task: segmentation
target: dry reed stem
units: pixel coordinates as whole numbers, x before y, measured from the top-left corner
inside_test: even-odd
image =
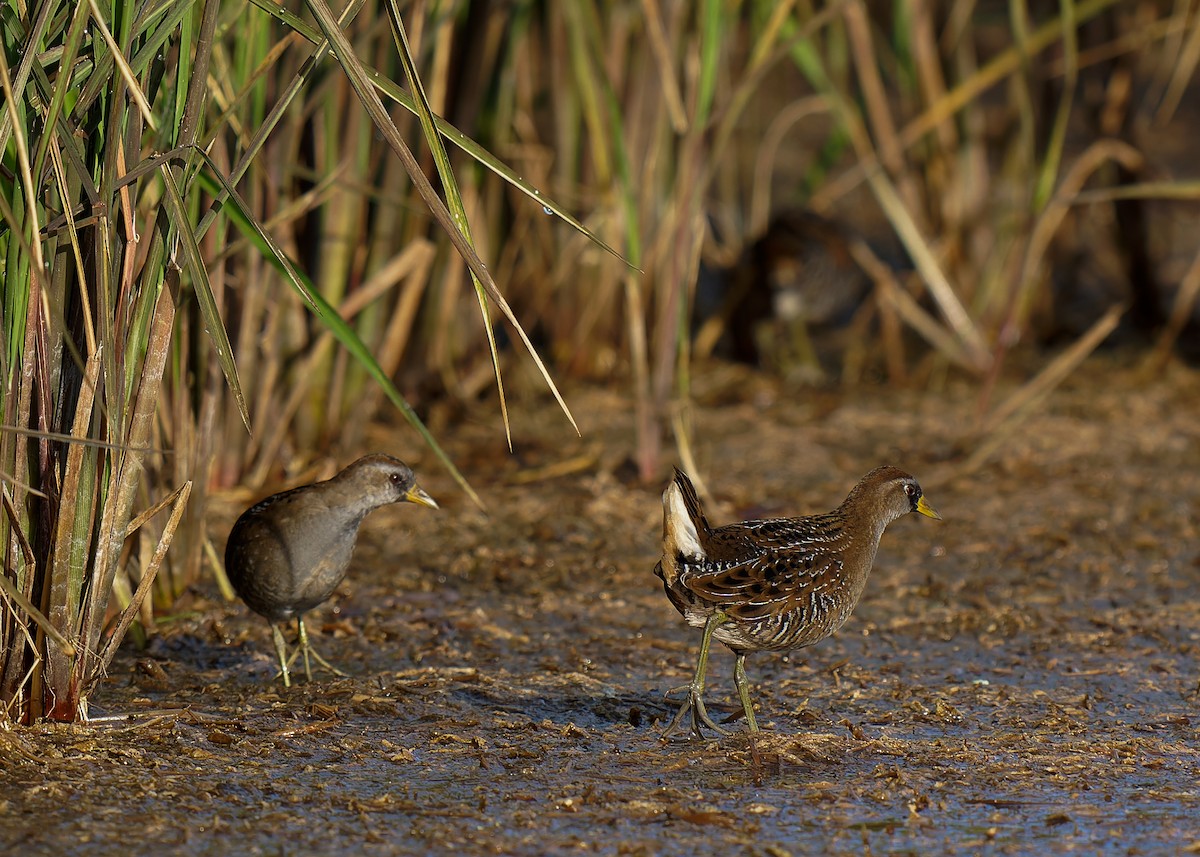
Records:
[[[707,482],[695,458],[692,440],[692,411],[690,405],[680,404],[673,409],[672,420],[677,449],[680,459],[681,469],[688,474],[697,490],[698,495],[703,499],[710,512],[720,512],[724,509],[716,502],[707,486]]]
[[[638,439],[636,452],[638,472],[644,477],[656,468],[660,450],[657,429],[658,424],[655,404],[651,391],[651,380],[649,368],[649,353],[644,316],[644,301],[640,276],[632,271],[626,271],[623,277],[627,331],[629,342],[635,410],[635,434]]]
[[[1155,117],[1155,123],[1161,127],[1170,121],[1183,97],[1186,88],[1192,83],[1197,65],[1200,61],[1200,26],[1194,21],[1183,45],[1178,60],[1174,66],[1174,70]]]
[[[898,282],[891,267],[879,260],[871,247],[861,238],[854,236],[849,240],[849,251],[856,264],[871,278],[875,285],[876,304],[879,312],[885,359],[889,377],[901,384],[907,383],[908,373],[904,357],[898,317],[902,315],[898,302],[905,301],[919,311],[921,316],[925,315]],[[861,361],[848,354],[843,366],[843,378],[859,370],[851,366]],[[956,351],[957,345],[949,334],[944,333],[933,319],[927,319]]]
[[[668,46],[660,12],[656,0],[642,0],[642,7],[645,17],[646,30],[651,52],[657,66],[667,113],[676,134],[683,135],[686,131],[688,122],[678,81],[674,72],[670,47]]]
[[[1167,323],[1159,335],[1152,350],[1145,363],[1147,370],[1160,371],[1169,360],[1174,345],[1191,318],[1192,310],[1200,293],[1200,252],[1197,252],[1179,284]]]
[[[114,465],[111,485],[101,513],[98,541],[88,591],[105,595],[89,599],[83,607],[80,629],[83,651],[74,663],[72,683],[76,702],[82,707],[87,688],[84,679],[93,674],[107,601],[116,573],[127,524],[131,517],[130,511],[141,479],[144,452],[150,445],[162,375],[170,349],[175,308],[172,288],[163,286],[157,298],[141,373],[134,394],[126,438],[130,446]],[[171,268],[168,277],[173,287],[178,288],[178,269]]]
[[[95,672],[85,681],[85,685],[91,685],[104,675],[121,642],[133,621],[142,603],[148,594],[162,564],[187,505],[193,483],[189,480],[155,508],[160,510],[170,501],[173,505],[172,512],[158,541],[150,562],[143,571],[138,587],[130,602],[122,612],[116,625],[96,663]]]
[[[981,442],[963,464],[953,469],[956,476],[967,476],[979,469],[1015,432],[1036,407],[1090,355],[1115,328],[1125,310],[1123,305],[1114,305],[1101,316],[1085,334],[1048,364],[1033,378],[1016,391],[987,418],[983,429],[978,436]]]
[[[920,197],[914,177],[906,167],[904,153],[891,112],[886,91],[881,78],[875,49],[872,43],[870,23],[862,0],[854,0],[845,5],[845,19],[853,58],[866,110],[866,116],[874,132],[875,149],[879,152],[879,159],[895,183],[906,208],[915,219],[921,215]],[[922,231],[928,231],[928,223],[917,222]]]
[[[377,349],[377,360],[382,370],[389,376],[395,376],[407,348],[420,304],[428,289],[436,256],[436,247],[429,240],[419,239],[409,244],[404,250],[377,272],[364,287],[385,284],[390,288],[401,286],[398,298],[392,306],[390,317]],[[376,386],[372,386],[365,392],[363,410],[367,414],[376,413],[383,392]]]
[[[881,173],[871,173],[869,180],[876,197],[893,227],[907,249],[939,309],[956,336],[961,347],[960,351],[966,358],[965,366],[979,373],[985,372],[993,361],[981,335],[942,270],[929,246],[892,185]]]
[[[225,571],[223,562],[216,549],[211,539],[206,536],[203,542],[203,552],[223,598],[227,602],[232,602],[238,597]]]
[[[1051,241],[1087,180],[1102,165],[1113,160],[1134,174],[1142,168],[1144,159],[1138,150],[1123,141],[1111,139],[1096,141],[1080,154],[1063,178],[1059,188],[1038,217],[1030,234],[1019,280],[1014,294],[1018,296],[1014,309],[1021,313],[1024,300],[1037,281],[1037,271],[1043,266]]]
[[[796,124],[811,115],[830,112],[830,106],[825,96],[813,95],[798,100],[780,111],[770,123],[764,135],[755,161],[746,231],[749,236],[759,236],[767,231],[771,215],[771,192],[774,180],[774,173],[780,149],[786,136]]]
[[[931,0],[912,0],[913,40],[912,57],[923,101],[927,104],[935,103],[946,96],[946,81],[940,61],[935,34],[934,9],[936,3]],[[952,121],[942,121],[934,127],[942,153],[952,153],[958,151],[960,142],[956,126]]]

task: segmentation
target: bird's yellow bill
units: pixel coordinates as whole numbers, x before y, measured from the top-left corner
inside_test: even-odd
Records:
[[[929,504],[923,495],[918,500],[916,511],[921,514],[934,519],[941,520],[940,514]]]
[[[402,500],[434,508],[439,508],[437,502],[428,494],[418,486],[415,485],[405,493]]]

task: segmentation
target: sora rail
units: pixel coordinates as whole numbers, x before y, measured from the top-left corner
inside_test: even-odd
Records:
[[[678,469],[663,496],[664,514],[663,555],[654,572],[662,579],[667,596],[691,626],[704,628],[694,680],[683,688],[685,699],[664,733],[664,738],[678,731],[690,713],[692,733],[699,737],[701,724],[723,734],[729,734],[708,716],[703,700],[708,651],[713,637],[735,652],[735,681],[750,732],[758,732],[745,671],[746,654],[756,651],[784,651],[813,645],[836,631],[847,620],[862,595],[883,532],[888,524],[911,511],[940,520],[913,476],[886,464],[866,474],[834,512],[807,517],[748,521],[716,528],[709,526],[690,478]]]
[[[331,479],[275,494],[247,509],[239,518],[230,533],[225,552],[226,575],[244,602],[269,622],[285,686],[290,686],[289,668],[296,655],[303,652],[306,677],[311,681],[310,656],[335,674],[342,674],[310,647],[302,615],[327,600],[346,575],[362,520],[374,509],[394,503],[409,502],[437,508],[436,502],[417,485],[411,468],[385,453],[361,457]],[[289,659],[278,623],[297,619],[299,647]]]

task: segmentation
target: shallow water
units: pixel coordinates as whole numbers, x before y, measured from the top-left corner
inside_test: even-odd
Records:
[[[640,487],[623,476],[632,431],[629,403],[608,392],[579,390],[572,398],[585,438],[571,437],[550,406],[526,406],[513,457],[493,425],[465,424],[449,431],[446,444],[490,506],[490,516],[474,511],[426,461],[417,466],[443,511],[390,507],[368,518],[351,577],[310,623],[317,646],[351,677],[320,674],[287,690],[273,680],[272,647],[265,623],[203,582],[143,653],[127,644],[92,703],[97,724],[0,731],[0,849],[10,853],[109,854],[120,844],[189,854],[558,853],[852,853],[857,854],[1176,853],[1200,848],[1199,698],[1200,608],[1200,382],[1182,369],[1149,386],[1109,364],[1088,366],[976,474],[959,474],[976,402],[968,387],[935,396],[868,390],[845,396],[788,391],[762,379],[710,380],[696,408],[697,454],[715,498],[711,519],[824,511],[873,465],[888,460],[917,474],[944,522],[905,518],[888,529],[863,603],[837,637],[788,656],[754,654],[747,663],[763,733],[753,747],[743,732],[724,739],[660,741],[658,734],[678,703],[663,694],[689,680],[700,636],[675,615],[653,576],[661,486]],[[729,652],[714,646],[707,699],[714,714],[738,712]],[[414,460],[412,439],[379,435],[374,445]],[[540,469],[577,458],[583,468],[573,476],[538,478]],[[214,529],[223,535],[239,508],[233,502],[213,506]]]

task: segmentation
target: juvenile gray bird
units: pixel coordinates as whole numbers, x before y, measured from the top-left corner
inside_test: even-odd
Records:
[[[667,596],[691,626],[704,628],[696,671],[682,705],[664,733],[665,738],[678,730],[690,712],[692,733],[700,737],[700,724],[728,735],[706,712],[703,696],[709,645],[714,637],[735,652],[735,681],[751,734],[758,731],[750,698],[744,663],[749,651],[784,651],[813,645],[836,631],[847,620],[862,595],[883,532],[888,524],[911,511],[939,520],[913,476],[886,464],[866,474],[834,512],[808,517],[748,521],[711,529],[689,477],[678,469],[663,496],[664,514],[663,555],[654,572],[662,579]]]
[[[417,485],[411,468],[385,453],[363,456],[330,479],[275,494],[245,510],[230,532],[224,555],[228,579],[248,607],[266,618],[271,628],[285,686],[290,686],[289,667],[296,654],[303,653],[306,675],[311,682],[310,656],[335,674],[342,674],[310,647],[302,614],[326,601],[346,575],[361,522],[373,509],[403,501],[437,508],[436,502]],[[297,652],[289,660],[278,623],[296,618],[299,640]]]

